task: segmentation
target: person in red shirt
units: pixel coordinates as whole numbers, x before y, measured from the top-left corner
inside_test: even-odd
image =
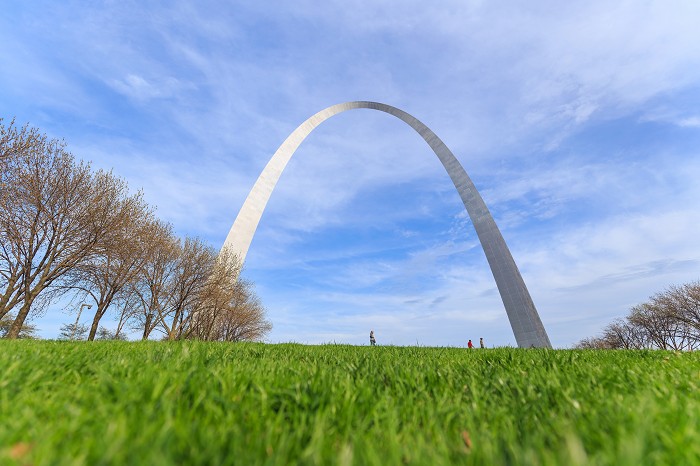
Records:
[[[469,349],[473,348],[473,345],[471,339],[469,339],[468,343],[468,347]]]

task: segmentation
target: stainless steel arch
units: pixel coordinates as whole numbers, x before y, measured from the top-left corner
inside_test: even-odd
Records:
[[[473,183],[457,159],[447,147],[427,126],[411,115],[397,108],[377,102],[357,101],[334,105],[315,114],[296,128],[277,150],[259,177],[244,203],[226,239],[223,247],[238,255],[240,260],[244,261],[263,212],[274,188],[288,162],[298,147],[313,129],[332,116],[349,110],[362,108],[381,111],[399,118],[420,134],[441,161],[455,186],[472,221],[494,277],[514,334],[519,347],[551,347],[550,341],[519,271],[505,242],[488,209]]]

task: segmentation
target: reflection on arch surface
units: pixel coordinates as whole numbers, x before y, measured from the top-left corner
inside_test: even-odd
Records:
[[[382,103],[363,101],[354,101],[331,106],[313,115],[294,130],[273,155],[256,182],[245,201],[223,245],[244,261],[265,207],[285,167],[300,144],[317,126],[332,116],[352,109],[372,109],[393,115],[412,127],[429,145],[445,168],[462,200],[474,226],[494,277],[515,337],[519,347],[552,347],[549,339],[525,284],[508,248],[493,218],[473,183],[457,159],[442,141],[427,126],[411,115],[397,108]]]

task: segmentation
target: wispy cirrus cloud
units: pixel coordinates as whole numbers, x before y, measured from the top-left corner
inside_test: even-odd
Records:
[[[273,152],[293,129],[317,110],[345,100],[378,100],[403,108],[431,127],[462,161],[497,219],[557,345],[566,346],[602,326],[608,318],[667,284],[695,279],[698,171],[700,56],[699,5],[692,2],[591,2],[565,5],[544,0],[517,5],[478,1],[448,1],[435,6],[415,1],[243,2],[199,1],[94,3],[72,0],[10,4],[0,20],[0,110],[66,139],[72,151],[126,178],[134,189],[140,188],[178,232],[199,235],[220,245],[244,197]],[[480,332],[495,344],[513,343],[495,287],[471,226],[449,179],[424,142],[402,123],[386,115],[359,110],[338,116],[320,126],[299,149],[274,193],[251,250],[247,272],[256,280],[276,326],[270,340],[364,342],[370,325],[394,343],[463,344],[467,332]]]

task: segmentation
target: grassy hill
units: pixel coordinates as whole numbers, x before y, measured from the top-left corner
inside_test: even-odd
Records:
[[[598,351],[387,347],[321,346],[211,343],[0,341],[0,464],[66,465],[133,464],[155,465],[166,464],[377,464],[484,464],[615,464],[700,464],[700,355],[655,351]]]

